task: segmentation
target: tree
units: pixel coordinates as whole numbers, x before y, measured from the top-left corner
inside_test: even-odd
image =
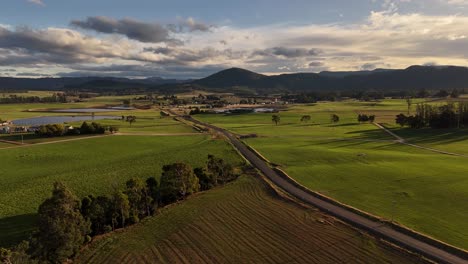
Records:
[[[408,117],[403,114],[400,114],[396,116],[396,123],[400,125],[402,127],[407,125],[408,123]]]
[[[32,259],[30,255],[28,254],[28,250],[30,250],[30,246],[28,241],[22,241],[21,243],[17,245],[13,248],[9,249],[4,248],[0,248],[0,263],[9,264],[14,264],[18,263],[25,264],[39,264],[39,261],[36,259]]]
[[[225,163],[225,161],[212,155],[208,155],[208,159],[206,168],[210,178],[215,184],[224,184],[235,179],[237,177],[234,173],[233,167],[229,164]]]
[[[406,99],[407,107],[407,113],[409,116],[411,108],[412,104],[412,99],[411,97],[407,97]]]
[[[277,124],[280,123],[280,116],[278,115],[272,115],[272,121],[273,123],[274,121],[275,125],[279,125]]]
[[[132,123],[136,122],[136,116],[127,116],[126,119],[126,121],[130,123],[130,127],[132,124]]]
[[[91,222],[92,235],[97,235],[102,234],[107,232],[111,229],[112,221],[112,202],[110,198],[106,196],[101,196],[95,197],[91,195],[83,198],[81,208],[81,212],[84,217]]]
[[[207,173],[206,169],[202,168],[195,168],[194,170],[194,174],[198,177],[200,185],[200,190],[204,191],[213,188],[217,183],[213,174]]]
[[[109,126],[109,132],[113,134],[118,132],[119,131],[119,127],[115,126]]]
[[[159,186],[158,182],[155,177],[149,177],[146,181],[146,187],[148,190],[148,194],[151,198],[152,199],[151,208],[151,212],[153,212],[157,209],[159,198]]]
[[[456,89],[453,89],[450,95],[451,98],[458,98],[460,96],[460,92]]]
[[[130,217],[134,223],[138,222],[141,215],[145,215],[149,216],[151,212],[151,207],[152,199],[149,194],[146,184],[141,178],[132,178],[126,182],[126,188],[125,193],[128,196],[130,205]]]
[[[120,219],[121,227],[125,227],[125,220],[129,218],[130,208],[130,203],[127,195],[121,191],[115,191],[112,197],[112,226],[114,231],[116,226],[118,223],[119,218]]]
[[[336,123],[339,122],[340,119],[338,115],[334,114],[332,114],[331,117],[331,121],[332,123]]]
[[[173,163],[175,164],[167,165],[163,166],[163,171],[160,182],[160,198],[162,203],[167,204],[186,198],[189,195],[198,191],[199,191],[199,182],[198,178],[194,175],[192,167],[190,165],[183,163]]]
[[[34,234],[33,245],[33,255],[47,261],[54,263],[62,263],[77,253],[85,241],[85,237],[90,233],[90,223],[84,219],[80,211],[80,202],[66,186],[60,182],[55,182],[52,197],[47,199],[40,205],[38,213],[38,231]]]
[[[300,121],[303,122],[307,122],[311,120],[311,116],[309,115],[305,115],[301,117]]]

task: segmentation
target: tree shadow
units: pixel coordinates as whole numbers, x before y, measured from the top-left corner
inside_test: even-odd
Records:
[[[23,240],[28,239],[29,237],[36,228],[37,224],[37,214],[24,214],[15,216],[3,218],[0,219],[0,247],[10,247],[15,245],[19,243]]]
[[[359,123],[344,123],[340,124],[332,124],[326,126],[328,127],[343,127],[352,126],[359,125]]]
[[[390,130],[399,136],[405,138],[408,142],[418,144],[435,144],[433,143],[442,144],[447,144],[459,142],[468,140],[468,129],[441,129],[425,128],[421,129],[403,128],[393,128],[388,130]]]

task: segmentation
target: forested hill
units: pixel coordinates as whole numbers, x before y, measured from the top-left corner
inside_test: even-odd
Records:
[[[342,90],[371,90],[394,91],[417,90],[423,89],[434,90],[444,89],[447,90],[468,88],[468,68],[464,67],[448,66],[444,67],[422,66],[413,66],[402,70],[380,70],[360,72],[339,72],[335,74],[333,72],[313,73],[303,73],[285,74],[270,76],[257,74],[246,70],[235,68],[230,69],[219,72],[206,78],[194,81],[193,84],[208,88],[227,88],[237,86],[242,86],[257,90],[266,91],[287,91],[296,92]]]
[[[53,78],[22,78],[0,77],[0,90],[8,91],[23,90],[91,90],[96,89],[96,93],[103,90],[142,88],[147,88],[167,84],[173,84],[183,82],[175,79],[166,79],[154,77],[143,79],[133,79],[109,77],[75,77]]]

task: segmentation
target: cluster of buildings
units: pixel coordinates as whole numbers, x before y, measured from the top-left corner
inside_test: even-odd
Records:
[[[4,122],[0,123],[0,134],[8,134],[21,133],[34,132],[38,130],[40,128],[38,127],[30,126],[32,127],[21,126],[15,126],[13,123],[9,122]]]

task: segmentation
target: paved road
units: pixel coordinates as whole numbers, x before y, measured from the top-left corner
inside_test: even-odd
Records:
[[[186,119],[195,123],[206,126],[225,135],[238,150],[251,164],[257,168],[274,183],[288,193],[299,199],[320,209],[338,218],[355,226],[366,230],[376,235],[410,250],[421,254],[432,260],[442,263],[464,264],[468,264],[468,258],[462,258],[398,231],[378,221],[374,221],[360,215],[344,208],[335,205],[327,201],[321,199],[303,190],[282,177],[272,169],[267,163],[262,160],[250,150],[239,140],[229,132],[225,130],[215,126],[198,121],[187,116]]]

